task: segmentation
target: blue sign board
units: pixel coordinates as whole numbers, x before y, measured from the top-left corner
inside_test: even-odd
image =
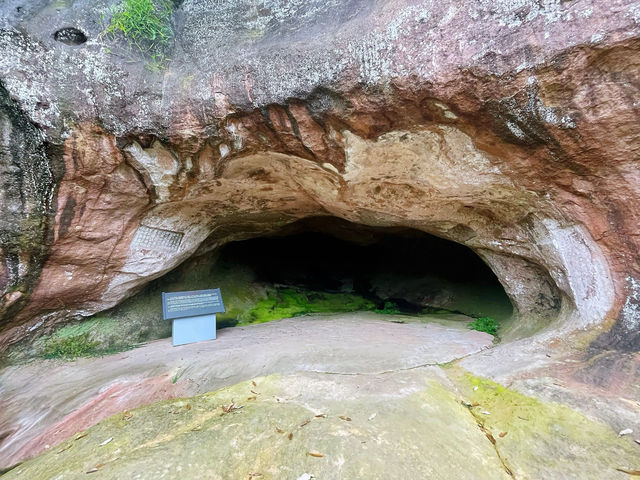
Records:
[[[194,291],[162,293],[163,319],[168,320],[173,320],[173,346],[207,340],[216,339],[216,313],[225,312],[220,289]]]

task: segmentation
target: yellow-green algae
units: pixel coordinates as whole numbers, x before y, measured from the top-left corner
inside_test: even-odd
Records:
[[[469,410],[486,432],[495,442],[495,446],[505,464],[517,480],[530,479],[625,479],[630,477],[616,469],[640,470],[640,449],[628,438],[619,437],[608,425],[591,419],[565,405],[537,400],[486,379],[476,377],[458,367],[454,367],[446,370],[447,375],[454,381],[463,395],[462,402],[470,405]]]
[[[253,473],[261,473],[260,479],[296,479],[306,471],[320,478],[368,479],[421,478],[448,480],[455,478],[471,478],[482,480],[509,478],[491,447],[476,427],[473,419],[452,394],[433,381],[423,392],[360,395],[337,398],[329,393],[346,389],[352,392],[358,392],[361,380],[350,378],[352,385],[347,386],[337,377],[302,378],[298,376],[279,377],[273,376],[192,398],[161,402],[114,416],[44,454],[23,464],[6,474],[6,479],[27,478],[31,480],[88,478],[103,479],[151,479],[168,478],[247,479]],[[327,389],[327,394],[304,398],[303,391]],[[242,408],[225,413],[222,406],[234,403]]]
[[[479,379],[454,366],[445,370],[434,368],[410,372],[427,386],[418,392],[395,387],[407,384],[409,372],[376,377],[305,374],[265,377],[195,397],[161,402],[113,416],[42,455],[9,471],[2,480],[25,479],[36,480],[89,478],[102,479],[180,479],[185,478],[246,479],[253,473],[261,473],[260,479],[296,479],[304,473],[313,473],[317,478],[370,479],[408,478],[449,479],[624,479],[630,477],[615,468],[637,468],[638,450],[625,438],[619,438],[610,428],[562,405],[536,400],[487,380]],[[438,373],[445,371],[457,391]]]

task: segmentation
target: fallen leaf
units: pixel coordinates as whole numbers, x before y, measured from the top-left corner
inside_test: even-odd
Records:
[[[310,423],[311,420],[307,420],[305,421],[299,425],[299,427],[303,427]]]
[[[125,412],[123,416],[124,420],[128,421],[133,417],[132,413],[127,411],[128,412]]]
[[[195,427],[194,427],[190,430],[193,431],[197,431],[201,430],[201,426],[197,426]]]
[[[58,451],[57,454],[59,454],[71,448],[71,446],[73,445],[69,444],[67,445]]]
[[[185,406],[186,410],[191,410],[191,406],[192,405],[188,404]]]
[[[258,384],[254,381],[251,382],[254,387],[258,386],[256,385]]]
[[[319,414],[314,416],[316,417],[314,418],[325,418],[328,416],[325,414]]]
[[[247,401],[249,401],[256,400],[257,398],[257,396],[249,396],[251,397],[247,397]]]
[[[499,435],[500,438],[504,438],[507,434],[509,432],[501,432]]]
[[[349,421],[353,420],[349,417],[345,416],[340,415],[342,416],[339,416],[339,418],[345,421],[351,422]]]
[[[628,435],[633,433],[633,430],[628,428],[619,432],[619,436],[621,436]]]
[[[616,468],[616,470],[633,476],[640,476],[640,470],[633,470],[622,468]]]
[[[290,434],[289,432],[288,439],[291,440],[292,440],[293,436],[293,435],[292,431]]]
[[[308,455],[313,457],[320,458],[324,457],[323,453],[315,452],[311,451],[313,452],[308,452]]]
[[[113,439],[113,437],[111,437],[99,444],[99,446],[104,446],[111,442]]]
[[[104,466],[104,463],[100,463],[91,469],[86,472],[87,474],[92,473],[96,473],[94,472],[100,471],[98,470]]]
[[[222,405],[221,407],[224,413],[230,413],[240,409],[244,407],[242,406],[241,406],[232,401],[232,403],[228,405]]]
[[[74,439],[74,440],[78,440],[87,436],[89,434],[86,432],[80,432]]]
[[[284,430],[281,429],[277,427],[276,428],[277,433],[281,433],[280,434],[284,433]]]

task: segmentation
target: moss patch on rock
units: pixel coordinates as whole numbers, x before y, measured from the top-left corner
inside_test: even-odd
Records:
[[[456,367],[447,370],[448,375],[457,384],[464,396],[463,400],[487,437],[492,442],[514,477],[520,479],[556,478],[577,479],[627,479],[627,475],[616,469],[640,470],[640,457],[638,449],[631,439],[618,436],[609,426],[594,420],[564,405],[537,400],[488,380],[476,377]]]
[[[38,480],[62,477],[70,479],[87,478],[87,472],[92,472],[92,478],[112,479],[129,478],[287,479],[295,480],[306,472],[318,478],[471,478],[482,480],[509,478],[487,442],[483,442],[472,418],[450,393],[433,381],[419,393],[388,392],[387,396],[357,393],[360,386],[355,379],[346,382],[314,376],[272,376],[246,382],[212,393],[190,398],[162,402],[114,416],[8,473],[6,479],[23,478]]]
[[[312,313],[336,313],[371,310],[375,308],[374,303],[355,294],[322,292],[299,289],[285,288],[271,289],[267,298],[261,300],[252,308],[248,311],[242,323],[260,323]]]

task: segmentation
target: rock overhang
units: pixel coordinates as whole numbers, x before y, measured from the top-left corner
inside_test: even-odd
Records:
[[[445,2],[272,2],[268,3],[185,1],[174,12],[175,43],[171,63],[163,73],[146,71],[142,57],[133,63],[112,52],[98,13],[107,13],[112,1],[84,2],[83,7],[32,3],[27,8],[14,1],[3,6],[7,13],[0,42],[3,85],[29,121],[42,130],[47,142],[64,145],[65,153],[49,160],[64,167],[66,178],[55,184],[57,211],[51,220],[53,236],[48,265],[66,280],[51,290],[44,275],[32,307],[22,319],[45,312],[89,313],[108,306],[197,251],[201,242],[212,237],[234,218],[238,221],[227,240],[254,234],[308,215],[333,215],[364,224],[393,224],[420,228],[469,245],[491,264],[512,296],[524,298],[518,279],[554,301],[537,303],[559,306],[567,331],[598,325],[616,316],[617,309],[633,313],[626,293],[638,276],[636,260],[622,266],[615,251],[622,244],[626,255],[636,254],[631,217],[612,192],[618,176],[625,173],[624,194],[635,195],[632,183],[636,165],[609,136],[632,137],[628,112],[634,102],[606,97],[624,124],[612,135],[599,134],[598,127],[616,124],[585,96],[588,89],[606,85],[609,77],[633,76],[633,63],[624,65],[620,52],[637,56],[637,4],[623,0],[603,5],[596,2],[504,3],[470,2],[467,9]],[[162,261],[140,258],[128,248],[139,225],[185,233],[184,251],[158,254]],[[72,26],[85,32],[89,40],[77,48],[54,41],[55,30]],[[95,269],[101,272],[81,306],[69,297],[77,278],[95,277]],[[80,246],[87,257],[80,262],[72,252]],[[626,219],[608,227],[617,214]],[[111,159],[89,165],[105,154]],[[604,154],[613,161],[597,162]]]

